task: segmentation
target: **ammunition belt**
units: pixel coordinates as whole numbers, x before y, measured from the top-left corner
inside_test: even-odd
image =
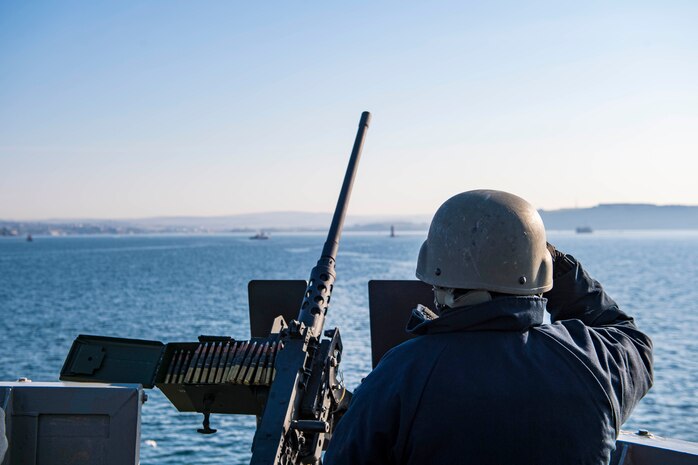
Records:
[[[199,343],[195,349],[175,349],[169,360],[164,381],[165,384],[217,384],[224,383],[244,385],[257,385],[270,386],[275,376],[275,358],[281,347],[281,342],[276,339],[259,339],[261,340],[239,341],[235,340]]]

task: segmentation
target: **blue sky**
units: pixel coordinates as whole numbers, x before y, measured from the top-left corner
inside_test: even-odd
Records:
[[[28,2],[0,1],[0,218],[29,219],[70,217],[125,218],[166,215],[215,215],[278,210],[332,211],[361,111],[374,113],[349,213],[357,214],[430,213],[450,195],[479,187],[511,191],[546,209],[623,202],[698,204],[698,2],[352,2],[60,2]]]

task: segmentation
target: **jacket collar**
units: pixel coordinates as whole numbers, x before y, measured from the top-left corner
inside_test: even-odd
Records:
[[[510,297],[500,297],[488,302],[450,310],[438,316],[432,312],[414,309],[406,328],[408,332],[416,335],[442,333],[462,331],[481,331],[485,330],[504,331],[523,331],[533,326],[542,325],[547,299],[535,296],[512,296]]]

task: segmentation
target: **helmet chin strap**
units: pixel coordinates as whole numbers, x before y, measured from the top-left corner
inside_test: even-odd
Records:
[[[470,290],[456,297],[455,292],[456,290],[452,288],[434,287],[435,305],[439,312],[450,309],[474,305],[490,301],[492,297],[489,291],[483,290]]]

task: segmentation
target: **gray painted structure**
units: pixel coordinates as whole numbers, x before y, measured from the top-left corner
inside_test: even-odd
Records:
[[[5,413],[4,425],[9,442],[9,446],[1,465],[127,465],[138,464],[139,458],[141,405],[145,398],[142,387],[138,385],[113,385],[92,383],[34,382],[0,382],[0,405]]]

